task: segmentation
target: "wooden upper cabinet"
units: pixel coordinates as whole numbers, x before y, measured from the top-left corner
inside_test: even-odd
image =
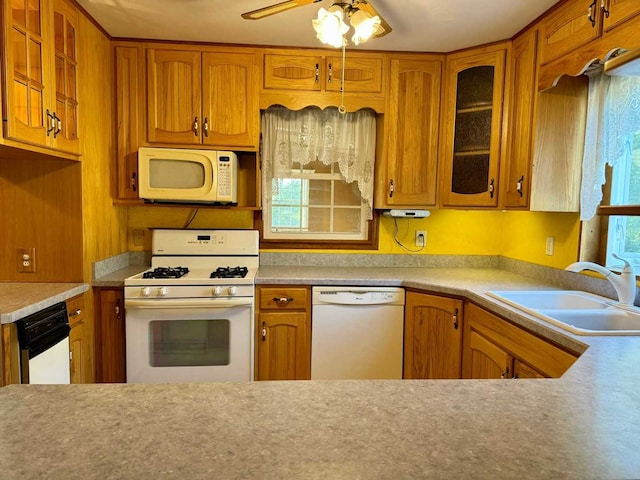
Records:
[[[603,15],[603,23],[604,31],[607,32],[640,13],[640,2],[637,0],[605,0],[601,0],[601,8]]]
[[[595,39],[610,32],[619,26],[640,13],[640,3],[636,0],[571,0],[559,6],[541,21],[541,54],[540,63],[543,65],[577,49]],[[617,47],[629,48],[633,45],[623,45]],[[636,43],[636,40],[628,40]]]
[[[463,302],[457,299],[408,291],[406,295],[404,333],[404,360],[403,379],[459,379],[461,374],[462,326]]]
[[[265,53],[264,58],[264,89],[316,91],[340,92],[342,86],[343,64],[341,56],[326,56],[319,54],[303,54],[299,52],[294,54],[280,53]],[[383,56],[378,54],[364,55],[356,53],[349,53],[346,58],[344,69],[344,82],[345,92],[354,93],[370,93],[381,94],[383,90]]]
[[[256,75],[257,67],[255,54],[251,51],[247,53],[216,53],[204,52],[202,60],[202,86],[203,144],[212,145],[225,145],[241,147],[253,147],[257,145],[259,126],[259,118]]]
[[[503,99],[505,84],[505,72],[508,44],[503,43],[448,56],[445,80],[446,89],[443,95],[443,114],[441,123],[440,178],[440,199],[442,206],[494,207],[498,205],[498,177],[501,152]]]
[[[53,13],[54,65],[55,104],[54,108],[56,125],[53,134],[53,147],[60,150],[72,152],[79,152],[78,126],[77,66],[77,40],[78,34],[79,14],[75,7],[65,0],[55,0]]]
[[[6,109],[5,137],[37,145],[47,146],[51,143],[47,129],[47,110],[51,108],[50,70],[48,56],[50,47],[47,29],[51,28],[48,11],[48,4],[45,0],[23,1],[4,0],[5,39],[4,44],[9,47],[4,49],[6,78],[4,105]]]
[[[321,79],[321,73],[320,69],[323,64],[323,60],[321,56],[310,56],[275,54],[266,54],[264,57],[264,80],[263,87],[267,89],[320,91],[321,87],[324,83],[324,75]]]
[[[363,93],[380,94],[383,90],[383,81],[382,77],[383,67],[383,60],[381,55],[357,56],[348,55],[343,66],[343,62],[342,57],[330,56],[326,58],[326,90],[331,91],[338,92],[342,91],[342,77],[344,68],[344,86],[345,92],[356,93]]]
[[[572,0],[562,4],[543,19],[540,26],[541,40],[540,63],[545,64],[579,47],[600,36],[602,31],[601,18],[600,0]]]
[[[384,124],[384,138],[387,143],[384,160],[377,165],[376,208],[393,208],[401,206],[423,207],[436,205],[438,134],[439,127],[442,62],[440,58],[401,56],[390,60],[390,84],[386,118]]]
[[[77,136],[77,38],[78,11],[66,0],[4,0],[5,44],[10,47],[5,49],[5,79],[4,102],[6,113],[5,138],[32,145],[55,149],[73,154],[79,154],[79,144]]]
[[[151,143],[201,144],[202,115],[201,110],[201,52],[197,51],[164,50],[158,49],[147,49],[147,140]]]
[[[193,145],[210,145],[222,147],[243,147],[256,148],[258,142],[259,116],[256,77],[256,57],[253,49],[242,53],[219,51],[198,51],[148,48],[147,53],[147,142],[154,143]]]
[[[508,208],[528,208],[531,187],[532,147],[534,126],[533,122],[537,91],[537,37],[538,30],[534,29],[525,33],[514,40],[512,46],[511,64],[512,72],[511,108],[508,125],[508,154],[503,156],[501,168],[502,174],[501,184],[502,206]]]
[[[120,199],[138,200],[138,168],[137,155],[144,129],[145,116],[144,111],[144,97],[141,93],[144,89],[144,52],[142,46],[135,45],[119,45],[115,46],[116,76],[115,80],[116,84],[117,174],[118,180],[116,196]]]

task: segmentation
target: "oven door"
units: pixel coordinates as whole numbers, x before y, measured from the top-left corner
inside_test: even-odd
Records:
[[[196,298],[192,299],[135,299],[125,300],[126,316],[126,343],[127,383],[203,382],[224,381],[249,381],[253,379],[253,298],[214,299]]]

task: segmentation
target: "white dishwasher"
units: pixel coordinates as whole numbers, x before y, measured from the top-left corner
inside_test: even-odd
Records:
[[[389,287],[312,287],[312,322],[311,379],[401,379],[403,364],[403,325],[405,296],[403,288]]]

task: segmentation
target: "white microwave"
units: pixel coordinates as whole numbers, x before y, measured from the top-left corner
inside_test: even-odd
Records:
[[[143,147],[138,149],[138,175],[139,197],[150,202],[205,203],[232,205],[237,204],[237,189],[238,161],[235,153],[228,151],[158,148]]]

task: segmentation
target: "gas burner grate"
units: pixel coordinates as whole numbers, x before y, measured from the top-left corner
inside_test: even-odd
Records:
[[[242,267],[239,266],[235,267],[219,267],[214,271],[210,274],[210,278],[243,278],[247,275],[248,271],[248,267]]]
[[[189,267],[158,267],[153,270],[148,271],[143,274],[143,278],[148,279],[179,278],[189,273]]]

